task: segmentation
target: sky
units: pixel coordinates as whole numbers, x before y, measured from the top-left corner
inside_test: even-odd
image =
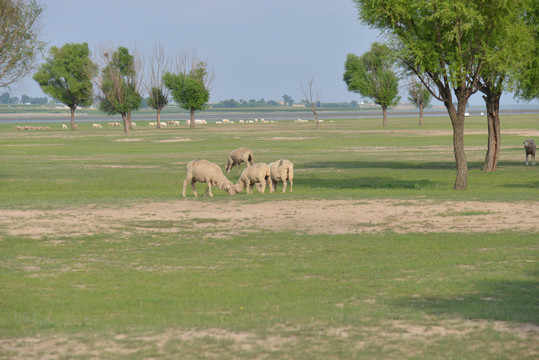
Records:
[[[123,46],[150,54],[157,45],[162,45],[168,55],[175,56],[179,51],[194,50],[215,73],[214,86],[210,94],[210,103],[228,99],[242,100],[259,99],[280,101],[285,93],[299,103],[303,98],[299,84],[314,76],[313,88],[322,102],[346,102],[363,100],[358,94],[348,92],[342,77],[347,53],[360,55],[369,50],[372,42],[384,40],[378,31],[363,25],[357,20],[357,11],[352,0],[91,0],[40,0],[44,8],[41,21],[44,40],[51,46],[87,42],[92,52],[103,46],[114,47]],[[16,88],[10,91],[12,95],[44,96],[36,82],[30,76]],[[505,95],[501,100],[516,103],[511,95]],[[477,96],[470,100],[481,106],[483,100]]]

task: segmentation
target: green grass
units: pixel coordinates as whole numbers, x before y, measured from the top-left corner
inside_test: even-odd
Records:
[[[123,221],[111,228],[88,235],[23,237],[0,231],[0,360],[20,354],[17,349],[34,349],[33,357],[86,358],[201,358],[247,359],[256,358],[310,359],[391,358],[459,359],[534,358],[538,351],[539,299],[537,234],[527,232],[398,234],[389,232],[355,235],[309,235],[298,232],[263,231],[248,235],[234,234],[223,236],[224,221],[211,215],[190,222],[169,220]],[[389,129],[381,129],[381,119],[339,120],[324,123],[318,132],[312,124],[277,123],[269,124],[167,128],[159,131],[142,125],[128,135],[117,129],[92,130],[91,123],[81,123],[78,131],[65,131],[53,122],[51,131],[15,132],[12,124],[0,124],[0,219],[3,210],[68,209],[89,204],[104,207],[125,206],[157,201],[180,201],[186,162],[203,157],[224,166],[229,151],[242,145],[252,148],[257,162],[288,158],[295,163],[294,193],[235,195],[234,201],[249,203],[280,200],[373,199],[483,201],[485,208],[463,212],[440,208],[440,216],[477,216],[490,214],[488,202],[529,202],[535,207],[539,198],[538,167],[524,166],[523,133],[537,127],[537,115],[518,115],[501,118],[508,135],[502,134],[502,152],[496,173],[480,172],[486,149],[485,119],[468,118],[465,138],[470,171],[467,191],[452,191],[455,173],[450,124],[447,118],[426,118],[424,128],[417,128],[416,118],[389,118]],[[199,197],[195,202],[227,203],[231,198],[217,188],[212,199]],[[236,182],[239,173],[235,168],[227,177]],[[34,343],[55,345],[48,348],[32,347]],[[206,186],[196,185],[200,195]]]

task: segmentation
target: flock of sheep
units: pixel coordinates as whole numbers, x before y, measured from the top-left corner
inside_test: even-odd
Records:
[[[256,185],[258,192],[264,193],[267,184],[271,192],[275,192],[277,183],[283,183],[283,194],[286,190],[288,181],[290,184],[290,192],[293,192],[293,176],[294,170],[292,161],[284,159],[278,160],[269,164],[263,163],[254,163],[253,153],[249,148],[242,147],[230,152],[225,169],[228,173],[236,164],[241,172],[241,164],[244,163],[248,166],[242,171],[238,182],[234,184],[226,178],[218,164],[202,159],[190,161],[187,165],[187,175],[184,181],[182,194],[185,198],[187,184],[190,183],[195,197],[197,196],[195,185],[196,182],[202,182],[207,184],[205,195],[213,196],[212,191],[212,186],[216,186],[230,195],[234,195],[241,192],[246,189],[247,194],[254,192],[252,187]]]

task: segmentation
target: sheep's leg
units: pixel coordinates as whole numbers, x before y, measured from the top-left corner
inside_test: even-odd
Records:
[[[194,179],[191,183],[192,190],[195,197],[199,196],[197,194],[195,185],[196,181]]]
[[[186,178],[183,184],[182,196],[185,197],[186,195],[186,191],[187,183],[189,182],[189,178]]]
[[[209,193],[210,197],[214,197],[213,196],[211,188],[211,180],[206,180],[207,186],[206,193],[205,191],[205,196],[207,196],[209,190]]]
[[[528,159],[529,155],[530,154],[526,153],[526,166],[528,166]]]
[[[286,178],[284,178],[283,181],[283,188],[282,192],[284,193],[286,192],[287,182]]]
[[[290,180],[290,192],[293,192],[293,180],[290,179],[289,182]]]
[[[252,193],[252,186],[250,182],[251,181],[247,179],[246,184],[246,193],[249,194],[251,190]]]

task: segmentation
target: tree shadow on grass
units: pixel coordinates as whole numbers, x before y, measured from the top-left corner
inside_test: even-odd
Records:
[[[532,280],[489,280],[478,282],[475,287],[477,291],[473,294],[468,294],[451,298],[432,297],[420,298],[403,298],[396,301],[395,305],[401,307],[414,308],[436,316],[441,316],[445,315],[462,317],[467,319],[478,320],[511,321],[539,325],[539,282],[536,277]]]
[[[435,186],[436,183],[425,179],[417,180],[405,180],[389,177],[362,177],[347,179],[340,179],[337,181],[334,179],[323,179],[310,176],[310,177],[301,180],[302,184],[307,187],[316,188],[341,189],[355,189],[359,188],[380,189],[422,189]]]
[[[302,164],[301,168],[310,169],[332,169],[330,168],[339,169],[369,169],[376,168],[399,169],[424,169],[428,170],[433,169],[455,169],[455,162],[424,162],[413,163],[409,162],[389,161],[319,161],[317,162],[310,162]]]

